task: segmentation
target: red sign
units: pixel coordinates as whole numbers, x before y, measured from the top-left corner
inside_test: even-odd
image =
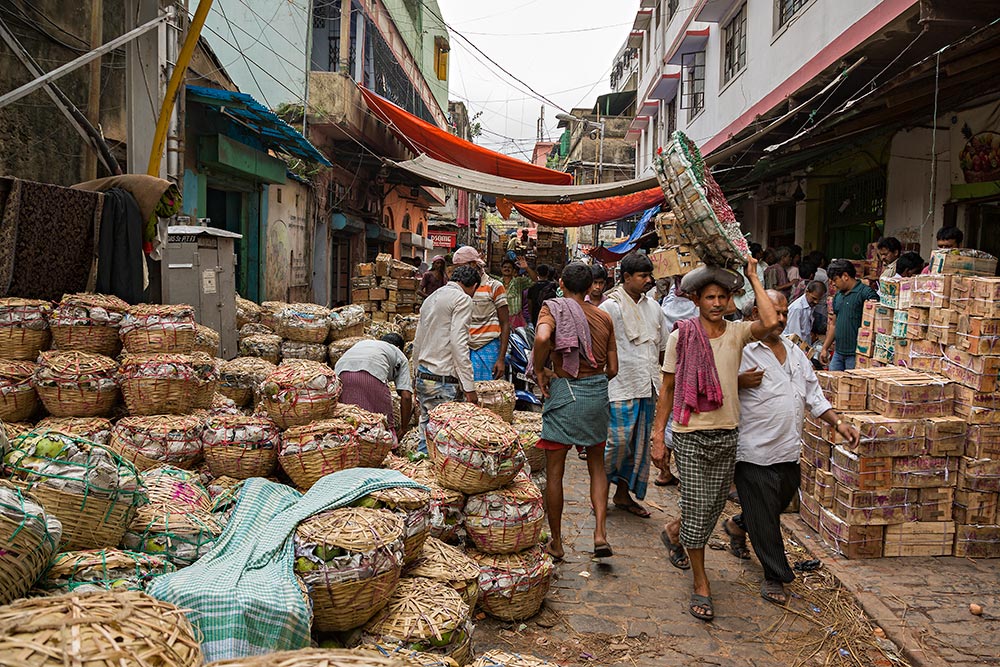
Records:
[[[428,234],[433,243],[433,248],[440,248],[451,249],[455,247],[457,242],[457,232],[446,232],[432,231]]]

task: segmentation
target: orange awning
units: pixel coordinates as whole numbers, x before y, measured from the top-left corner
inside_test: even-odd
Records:
[[[363,87],[359,87],[367,105],[374,115],[387,125],[396,136],[418,154],[425,154],[437,160],[484,173],[516,180],[553,185],[568,185],[572,183],[572,175],[532,164],[485,148],[464,140],[413,115]]]
[[[595,199],[565,204],[531,204],[513,203],[514,208],[524,217],[539,224],[558,227],[577,227],[614,221],[645,210],[665,201],[664,192],[659,186],[635,193],[599,199]]]

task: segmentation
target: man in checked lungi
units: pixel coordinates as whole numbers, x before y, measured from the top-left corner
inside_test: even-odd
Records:
[[[358,406],[368,411],[385,415],[390,429],[396,429],[400,435],[408,429],[412,413],[412,385],[409,361],[403,352],[404,340],[400,334],[388,333],[379,340],[362,340],[351,347],[336,363],[335,371],[342,384],[342,391],[339,402]],[[400,399],[400,424],[394,424],[393,400],[388,382],[393,382]]]
[[[563,271],[560,283],[565,297],[546,300],[540,309],[532,360],[538,383],[545,397],[541,437],[536,446],[546,451],[546,507],[551,534],[547,552],[559,561],[564,557],[564,550],[561,538],[561,518],[563,506],[563,475],[567,453],[573,445],[584,446],[591,454],[586,457],[590,481],[590,492],[595,521],[593,554],[596,559],[613,556],[606,533],[608,482],[605,472],[603,451],[608,433],[609,412],[608,381],[616,376],[618,364],[615,337],[610,316],[585,299],[593,281],[592,268],[581,262],[571,262]]]
[[[680,475],[680,519],[670,522],[661,534],[661,539],[667,547],[671,564],[679,568],[693,570],[693,591],[689,606],[690,613],[701,620],[710,621],[715,617],[709,581],[705,570],[704,549],[725,504],[733,477],[739,432],[740,406],[738,392],[738,378],[744,345],[781,331],[782,323],[756,272],[756,259],[750,258],[744,271],[753,289],[760,316],[760,320],[735,322],[724,320],[731,307],[733,294],[744,285],[743,277],[732,271],[716,267],[701,267],[683,276],[680,289],[691,297],[698,309],[698,317],[679,321],[668,339],[652,437],[652,458],[659,466],[665,458],[664,432],[668,417],[672,415],[673,453]]]

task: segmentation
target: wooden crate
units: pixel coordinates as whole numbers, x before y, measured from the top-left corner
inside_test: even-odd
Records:
[[[876,335],[881,334],[891,336],[894,319],[894,309],[880,305],[874,306],[873,324],[873,328]]]
[[[915,275],[911,298],[911,307],[931,308],[940,309],[949,308],[952,276],[936,274]]]
[[[1000,525],[955,525],[954,555],[958,557],[981,558],[1000,558]]]
[[[959,464],[959,474],[957,482],[958,488],[971,491],[1000,492],[1000,459],[975,459],[968,457],[961,457]]]
[[[998,500],[1000,500],[1000,494],[993,492],[985,492],[969,491],[962,489],[956,489],[953,504],[953,517],[955,522],[959,524],[976,524],[983,525],[992,524],[997,521]]]
[[[952,281],[951,302],[951,307],[967,315],[988,318],[1000,318],[1000,278],[992,277],[962,277],[956,276]]]
[[[819,511],[820,519],[820,534],[826,544],[846,558],[851,559],[880,558],[883,554],[883,546],[885,527],[870,525],[855,525],[849,524],[841,519],[828,509],[821,507]]]
[[[907,356],[905,360],[905,366],[911,370],[921,372],[940,373],[943,357],[940,343],[928,340],[911,340],[907,350]]]
[[[957,482],[956,475],[958,468],[958,457],[953,457],[913,456],[915,457],[900,457],[892,459],[891,486],[895,488],[916,488],[921,489],[935,487],[955,486]]]
[[[684,275],[703,265],[703,264],[690,246],[673,246],[665,248],[660,248],[649,254],[649,258],[653,264],[653,277],[657,279]]]
[[[930,318],[928,323],[927,336],[927,340],[939,343],[945,345],[952,345],[957,339],[955,331],[957,324],[959,314],[956,310],[950,309],[936,309],[932,308],[930,311]]]
[[[372,287],[377,287],[377,278],[373,276],[369,275],[367,276],[356,276],[351,279],[352,288],[356,290],[366,290]]]
[[[1000,392],[980,392],[956,383],[954,387],[955,397],[954,414],[964,419],[970,424],[995,424],[1000,423]]]
[[[388,290],[381,288],[374,288],[368,290],[368,299],[372,301],[380,301],[387,300],[388,296]]]
[[[997,259],[981,251],[966,249],[938,249],[932,251],[929,263],[931,273],[959,276],[992,276],[996,274]]]
[[[804,523],[816,532],[820,532],[819,513],[821,508],[817,500],[810,495],[805,493],[800,488],[799,497],[800,505],[799,510],[799,514]]]
[[[816,475],[816,468],[807,461],[803,459],[800,462],[800,489],[810,495],[814,495]]]
[[[870,382],[869,389],[870,393],[869,404],[873,410],[885,416],[898,418],[947,416],[953,413],[954,394],[950,383],[943,378],[913,371],[903,375],[898,374],[885,377],[876,377]]]
[[[848,487],[861,490],[875,490],[891,488],[892,466],[892,459],[887,457],[861,457],[839,445],[833,448],[831,460],[831,470],[838,481]]]
[[[367,277],[375,275],[375,265],[371,263],[360,263],[355,266],[355,274],[358,276],[363,276]]]
[[[860,441],[857,447],[853,448],[847,443],[841,443],[844,447],[860,456],[875,457],[914,456],[924,454],[926,450],[925,437],[925,421],[920,419],[899,419],[872,413],[842,413],[842,419],[857,428],[860,434]]]
[[[917,509],[918,521],[931,522],[952,521],[955,489],[951,487],[936,487],[919,489]]]
[[[368,289],[353,289],[351,295],[352,303],[360,303],[370,301]]]
[[[875,335],[873,327],[866,327],[862,326],[859,330],[855,351],[857,356],[871,359],[875,352]]]
[[[981,392],[994,392],[998,390],[998,375],[1000,375],[1000,356],[976,356],[961,350],[951,345],[946,348],[945,354],[946,358],[942,363],[942,373],[953,381]]]
[[[816,375],[820,386],[833,408],[839,412],[862,412],[867,410],[868,384],[868,378],[848,372],[836,371],[817,371]]]
[[[919,500],[919,491],[915,489],[891,489],[880,491],[860,491],[838,483],[835,487],[835,501],[834,512],[843,520],[852,524],[868,523],[872,525],[884,525],[917,520],[916,506]]]
[[[835,496],[835,486],[836,482],[831,472],[817,469],[816,474],[814,495],[821,506],[829,509],[833,509]]]
[[[801,456],[815,468],[829,471],[831,468],[831,459],[833,446],[823,438],[809,433],[803,433],[803,446]]]
[[[684,245],[689,245],[690,241],[684,229],[678,222],[672,212],[665,212],[655,216],[653,220],[657,233],[660,247],[666,247]]]
[[[885,538],[883,554],[886,557],[923,556],[940,556],[951,555],[955,537],[955,525],[951,522],[927,522],[920,521],[885,526]]]
[[[969,425],[966,437],[965,456],[977,459],[1000,458],[1000,425],[993,424],[989,425]]]
[[[926,453],[931,456],[959,456],[964,453],[966,445],[966,433],[969,427],[965,420],[956,416],[944,416],[924,419],[926,439]]]
[[[911,306],[906,312],[907,321],[906,336],[911,340],[923,340],[926,336],[929,319],[930,317],[928,308],[916,307]]]

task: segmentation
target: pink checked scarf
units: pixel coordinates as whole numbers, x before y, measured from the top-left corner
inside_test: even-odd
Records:
[[[677,321],[678,338],[676,351],[677,357],[673,411],[673,421],[682,426],[687,426],[692,412],[699,413],[714,411],[723,406],[723,395],[711,345],[706,332],[698,317]]]

